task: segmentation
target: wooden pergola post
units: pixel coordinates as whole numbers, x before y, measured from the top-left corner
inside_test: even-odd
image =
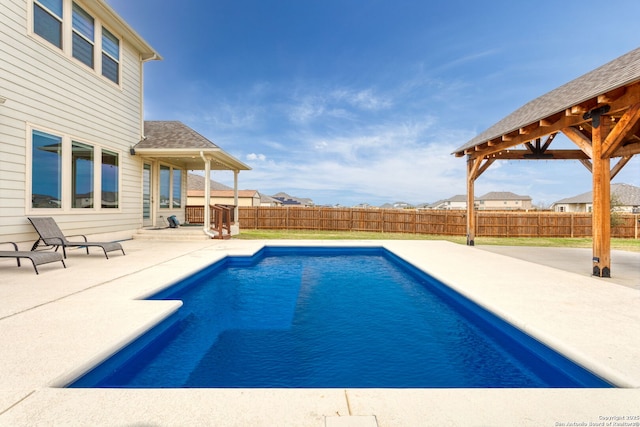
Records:
[[[480,164],[481,164],[482,158],[475,158],[468,155],[467,164],[467,246],[474,246],[475,244],[476,225],[475,218],[475,203],[474,188],[475,180],[477,177]]]
[[[593,201],[592,224],[593,248],[593,275],[600,277],[611,277],[610,240],[611,235],[610,192],[610,158],[604,154],[605,141],[611,129],[611,120],[609,116],[601,115],[597,127],[594,122],[592,137],[592,179]]]

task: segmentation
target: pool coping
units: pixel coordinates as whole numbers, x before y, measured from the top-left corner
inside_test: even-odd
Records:
[[[40,276],[67,281],[59,292],[54,285],[16,271],[8,276],[18,281],[10,286],[23,286],[25,295],[12,288],[8,301],[16,307],[0,317],[1,338],[0,361],[7,369],[0,382],[0,423],[24,426],[54,421],[73,424],[122,424],[142,421],[162,425],[206,421],[235,425],[272,425],[326,425],[330,417],[359,416],[374,417],[379,425],[435,425],[472,423],[511,426],[516,419],[520,425],[550,425],[570,419],[595,422],[614,413],[633,416],[640,400],[640,311],[640,294],[637,290],[589,277],[446,242],[416,241],[232,241],[191,243],[124,241],[128,256],[108,260],[74,255],[68,264],[81,274],[76,276],[70,271],[47,269]],[[383,246],[516,326],[611,381],[628,388],[607,390],[589,389],[366,389],[172,390],[127,390],[63,389],[52,387],[66,382],[175,310],[180,303],[139,300],[226,255],[251,255],[264,246]],[[86,283],[72,283],[86,271],[101,272]],[[30,295],[36,289],[48,295]],[[495,400],[508,398],[512,405]],[[522,399],[523,406],[512,400]],[[521,424],[522,417],[531,421]],[[438,405],[428,404],[434,398]]]

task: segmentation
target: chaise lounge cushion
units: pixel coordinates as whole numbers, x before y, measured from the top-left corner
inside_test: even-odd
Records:
[[[36,274],[38,274],[37,265],[40,265],[58,261],[62,262],[63,266],[66,268],[63,257],[63,255],[57,252],[46,252],[24,251],[19,251],[17,245],[12,242],[7,242],[13,245],[15,250],[11,251],[0,251],[0,258],[16,258],[18,266],[21,266],[20,259],[25,258],[30,259],[33,265]]]

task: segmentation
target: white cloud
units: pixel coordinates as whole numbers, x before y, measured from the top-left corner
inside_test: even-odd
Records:
[[[246,155],[246,159],[250,161],[261,161],[261,162],[266,160],[266,156],[263,154],[262,154],[251,153]]]

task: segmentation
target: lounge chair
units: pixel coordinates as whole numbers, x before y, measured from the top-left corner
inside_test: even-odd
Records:
[[[65,269],[66,267],[62,254],[55,252],[45,252],[23,251],[19,251],[16,243],[10,242],[0,243],[1,244],[9,244],[13,245],[14,249],[13,251],[8,250],[0,251],[0,258],[16,258],[18,267],[21,266],[20,258],[25,258],[30,259],[33,265],[36,274],[39,274],[37,267],[39,265],[58,261],[62,262]]]
[[[61,246],[63,251],[63,256],[66,260],[66,247],[72,247],[85,248],[88,255],[89,253],[89,247],[98,247],[102,248],[107,259],[108,259],[108,252],[120,250],[124,256],[125,252],[119,242],[89,242],[85,235],[74,235],[68,237],[82,237],[83,241],[69,241],[64,235],[52,217],[28,217],[29,220],[40,237],[33,245],[32,250],[33,252],[41,242],[47,246],[54,247],[56,252]]]

